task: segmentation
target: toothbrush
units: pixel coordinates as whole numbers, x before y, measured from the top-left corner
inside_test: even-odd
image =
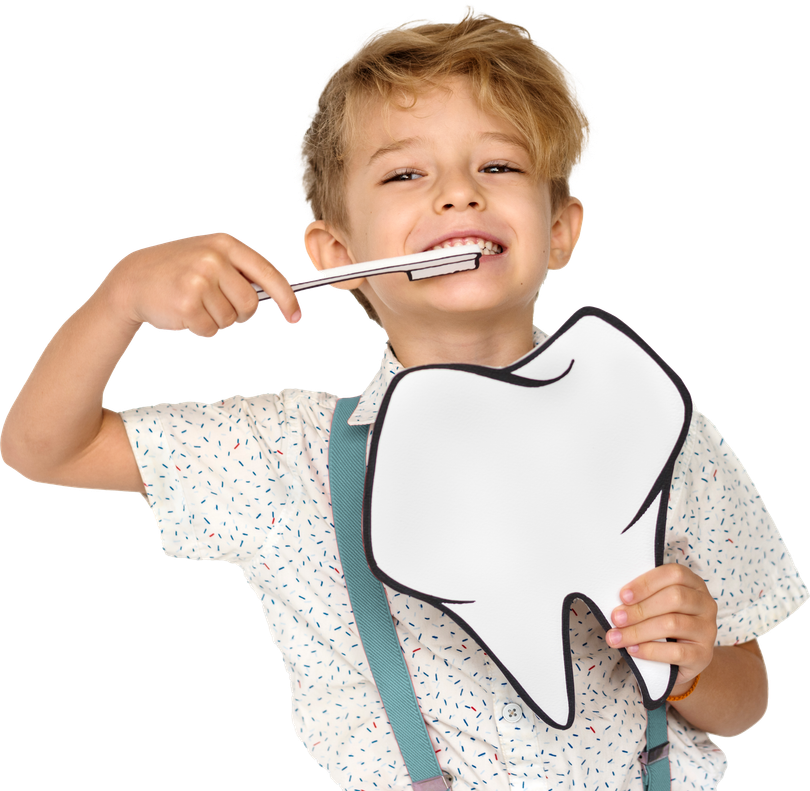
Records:
[[[446,248],[415,254],[347,265],[326,270],[311,280],[291,285],[293,292],[358,278],[404,271],[411,281],[479,268],[482,251],[477,245],[470,244],[462,246]],[[261,301],[272,298],[256,284],[252,284]]]

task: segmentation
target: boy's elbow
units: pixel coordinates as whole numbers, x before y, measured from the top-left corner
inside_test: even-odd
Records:
[[[27,477],[29,477],[23,470],[25,465],[24,454],[20,453],[19,443],[15,442],[12,429],[7,418],[0,435],[0,455],[4,463]]]
[[[757,708],[753,715],[748,718],[745,722],[741,723],[734,729],[734,733],[716,734],[726,739],[735,739],[739,736],[745,736],[746,733],[749,733],[761,723],[770,708],[766,700],[765,704],[761,709]]]
[[[768,701],[768,696],[767,679],[764,679],[758,700],[758,704],[753,712],[751,721],[748,727],[750,728],[761,720],[767,711]]]
[[[7,449],[0,448],[0,459],[3,463],[3,465],[29,483],[43,484],[48,486],[49,482],[41,479],[47,477],[37,472],[23,459],[16,456],[12,453],[8,453]]]
[[[765,662],[757,640],[753,640],[737,646],[738,650],[743,650],[752,655],[751,661],[754,669],[753,674],[754,678],[750,690],[752,701],[752,718],[748,728],[757,723],[765,714],[768,704],[768,678]]]
[[[746,733],[750,733],[755,728],[765,719],[765,716],[768,712],[768,705],[761,714],[757,714],[743,722],[738,724],[735,728],[730,728],[728,733],[715,733],[714,736],[718,736],[722,739],[736,739],[741,736],[745,736]]]
[[[36,464],[35,455],[25,448],[25,444],[15,440],[5,426],[0,437],[0,454],[4,463],[28,479],[37,482],[47,482],[42,475],[42,467]]]

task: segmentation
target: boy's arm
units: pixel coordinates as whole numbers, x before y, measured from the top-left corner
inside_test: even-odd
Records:
[[[687,720],[697,728],[723,736],[733,736],[743,732],[756,723],[766,711],[768,699],[768,688],[766,667],[757,640],[731,646],[714,647],[712,662],[701,673],[701,677],[695,690],[685,699],[671,704]],[[691,685],[677,684],[670,696],[684,695]]]
[[[102,394],[112,371],[138,329],[138,325],[124,322],[105,298],[97,292],[60,329],[43,353],[9,413],[2,432],[2,454],[5,462],[30,479],[42,482],[81,487],[143,491],[139,473],[121,418],[118,414],[102,408]]]
[[[79,487],[143,491],[140,475],[120,416],[102,407],[103,390],[116,365],[143,321],[162,329],[189,329],[196,334],[211,337],[220,329],[252,317],[259,300],[250,282],[256,282],[273,298],[289,322],[299,320],[298,302],[287,281],[263,257],[226,233],[180,240],[138,251],[121,260],[91,298],[62,327],[45,350],[10,411],[2,431],[2,455],[5,462],[32,480]]]

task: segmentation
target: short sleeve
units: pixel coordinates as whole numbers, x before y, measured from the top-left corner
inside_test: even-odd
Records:
[[[686,564],[705,581],[718,605],[718,645],[731,645],[752,640],[767,632],[795,611],[808,597],[808,592],[756,488],[739,460],[713,424],[700,414],[695,413],[682,451],[675,464],[669,506],[665,561]]]
[[[167,404],[128,410],[121,413],[142,478],[147,499],[160,529],[163,548],[168,555],[181,558],[220,559],[240,563],[258,551],[278,530],[279,515],[287,500],[288,484],[292,481],[284,455],[289,436],[283,398],[274,394],[249,399],[238,396],[212,404]]]

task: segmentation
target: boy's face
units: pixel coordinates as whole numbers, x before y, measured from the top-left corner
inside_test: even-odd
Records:
[[[350,229],[345,234],[332,230],[345,250],[344,260],[334,260],[332,265],[417,253],[450,244],[487,243],[478,270],[411,282],[401,273],[365,279],[359,287],[373,304],[387,330],[395,323],[451,315],[492,321],[504,316],[532,315],[535,297],[549,268],[564,266],[571,252],[560,254],[556,218],[552,218],[548,185],[529,174],[530,159],[513,124],[480,110],[462,77],[446,83],[450,91],[436,89],[419,97],[413,108],[402,110],[393,105],[386,114],[381,103],[372,104],[360,118],[360,132],[347,162],[346,199]]]

